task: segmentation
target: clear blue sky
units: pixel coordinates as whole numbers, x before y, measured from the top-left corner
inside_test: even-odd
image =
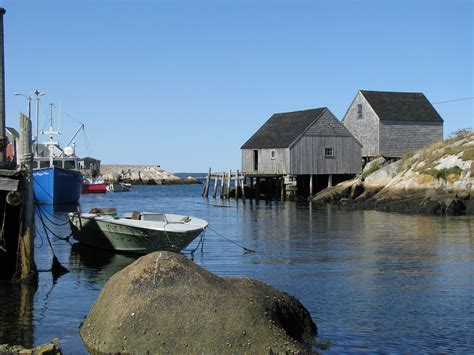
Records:
[[[240,146],[274,113],[327,106],[340,120],[359,89],[422,92],[433,102],[469,97],[473,97],[473,0],[339,1],[167,1],[67,0],[47,1],[5,0],[0,3],[7,11],[5,18],[5,41],[7,124],[16,127],[18,112],[26,108],[26,100],[13,95],[14,90],[25,93],[39,89],[47,94],[42,100],[42,128],[46,123],[46,108],[49,101],[61,107],[61,128],[66,142],[82,120],[86,125],[86,133],[94,156],[106,163],[158,164],[172,171],[206,171],[210,165],[215,170],[240,168]],[[445,136],[457,128],[473,127],[474,99],[435,105],[445,122]],[[79,155],[88,155],[81,134],[77,140]]]

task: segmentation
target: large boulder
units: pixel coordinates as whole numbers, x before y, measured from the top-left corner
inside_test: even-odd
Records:
[[[182,255],[168,252],[155,252],[142,257],[109,279],[89,314],[81,326],[80,333],[85,345],[91,350],[107,353],[129,352],[136,353],[234,353],[304,352],[310,351],[317,330],[308,312],[298,300],[261,282],[248,279],[221,278],[196,265]]]

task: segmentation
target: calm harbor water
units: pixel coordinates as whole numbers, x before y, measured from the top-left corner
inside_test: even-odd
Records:
[[[228,238],[257,252],[248,255],[210,230],[206,233],[204,252],[196,252],[193,259],[196,263],[219,275],[249,277],[261,280],[295,296],[307,307],[318,326],[318,337],[333,344],[327,353],[355,352],[450,352],[467,353],[474,349],[474,217],[445,217],[415,216],[368,211],[340,211],[332,207],[312,207],[307,203],[254,203],[238,201],[205,200],[201,196],[202,185],[184,186],[136,186],[132,192],[101,195],[82,195],[80,207],[84,212],[92,207],[117,207],[120,213],[132,210],[150,210],[198,216],[209,221],[210,227]],[[50,272],[41,272],[37,292],[0,285],[0,343],[35,345],[58,338],[65,353],[85,353],[78,329],[104,284],[111,275],[135,260],[132,256],[98,251],[70,242],[52,238],[54,251],[59,260],[70,272],[54,280]],[[38,269],[50,269],[53,255],[38,222],[41,234],[36,241],[36,257]],[[55,216],[49,218],[58,224],[65,219],[66,212],[54,210],[50,207],[47,211]],[[69,227],[47,223],[57,235],[69,235]]]

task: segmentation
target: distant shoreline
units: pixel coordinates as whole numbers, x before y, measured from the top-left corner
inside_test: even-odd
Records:
[[[101,167],[100,177],[109,183],[114,183],[118,182],[129,183],[136,185],[173,185],[196,184],[202,183],[196,178],[191,175],[180,175],[172,173],[163,168],[159,165],[152,165],[112,164],[103,164]]]

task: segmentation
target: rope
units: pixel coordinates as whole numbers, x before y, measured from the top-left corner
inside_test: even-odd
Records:
[[[243,249],[245,254],[254,253],[256,253],[256,251],[245,247],[231,240],[223,235],[212,228],[208,226],[207,228],[212,231],[217,235],[229,242]]]
[[[58,239],[62,240],[69,241],[69,240],[73,234],[71,230],[71,232],[68,236],[64,237],[60,236],[53,231],[44,221],[41,209],[35,209],[36,214],[37,214],[40,219],[44,229],[48,231],[55,237]]]
[[[57,217],[56,216],[45,209],[44,209],[43,205],[39,204],[36,207],[42,210],[42,212],[47,220],[53,224],[57,226],[63,226],[69,223],[69,220],[64,220]],[[48,216],[48,215],[56,220],[61,222],[62,223],[57,223],[53,221]]]

